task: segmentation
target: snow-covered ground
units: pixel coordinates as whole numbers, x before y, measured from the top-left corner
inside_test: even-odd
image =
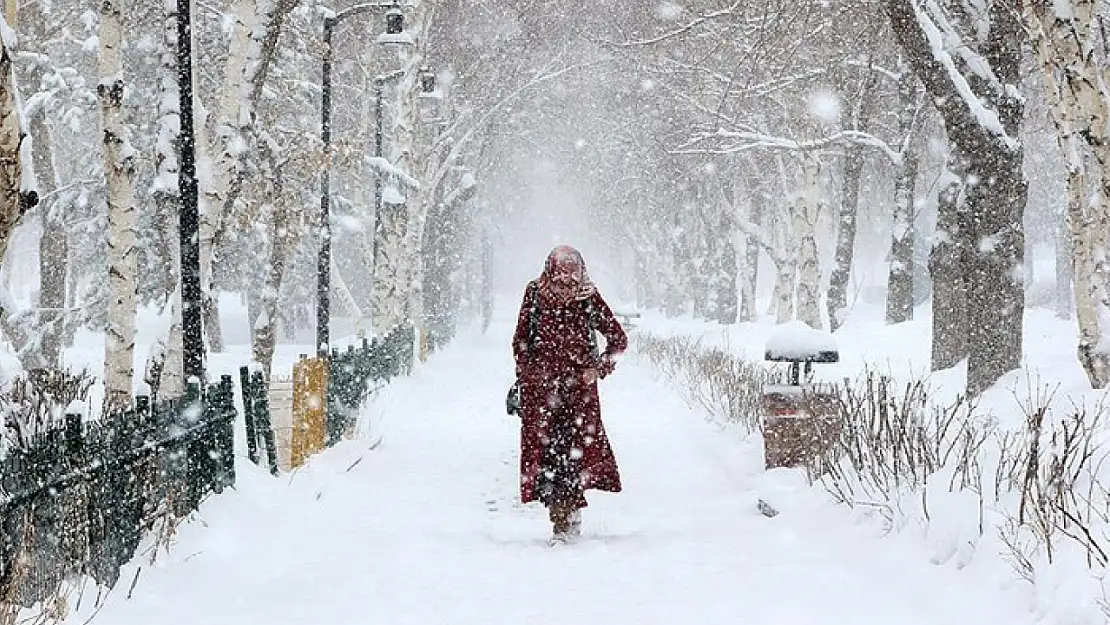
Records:
[[[626,486],[622,495],[592,494],[580,543],[548,547],[549,526],[542,508],[520,505],[517,500],[517,422],[504,414],[503,399],[511,374],[507,319],[502,318],[485,335],[466,333],[409,377],[393,381],[364,411],[363,436],[320,454],[298,472],[275,479],[241,461],[237,491],[206,501],[197,518],[182,527],[172,550],[152,565],[141,556],[122,573],[120,586],[104,602],[94,622],[109,625],[165,624],[477,624],[708,623],[815,624],[1032,624],[1026,590],[998,569],[930,564],[926,545],[910,535],[881,536],[876,524],[863,522],[789,471],[763,472],[759,444],[717,427],[693,410],[644,362],[629,356],[602,386],[603,409]],[[782,512],[770,520],[756,510],[760,496],[773,502]],[[84,623],[94,610],[87,596],[69,622]],[[129,600],[127,587],[142,566]]]

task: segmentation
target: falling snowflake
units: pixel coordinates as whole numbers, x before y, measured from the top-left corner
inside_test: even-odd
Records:
[[[683,12],[683,8],[675,2],[665,1],[657,5],[655,13],[658,18],[665,21],[673,21],[679,18]]]
[[[834,122],[838,120],[841,110],[841,104],[838,96],[834,93],[822,90],[811,93],[808,102],[809,112],[816,118],[825,122]]]

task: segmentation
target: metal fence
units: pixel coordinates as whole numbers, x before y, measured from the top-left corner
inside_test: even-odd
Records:
[[[382,339],[369,341],[364,338],[360,347],[349,346],[345,352],[333,350],[329,359],[327,393],[327,442],[329,446],[339,442],[344,434],[352,428],[361,405],[372,391],[374,382],[384,382],[394,377],[410,373],[414,357],[415,330],[411,327],[399,327]]]
[[[132,558],[145,531],[159,519],[181,518],[197,508],[204,497],[235,484],[233,426],[236,416],[231,377],[224,375],[219,383],[210,386],[202,397],[197,385],[190,386],[184,397],[151,404],[148,397],[139,397],[131,410],[107,414],[98,421],[85,423],[79,414],[65,414],[64,426],[47,431],[24,447],[11,450],[0,462],[0,603],[28,606],[50,597],[64,580],[84,573],[107,587],[116,584],[121,566]]]
[[[132,409],[107,414],[97,421],[87,423],[80,414],[66,414],[63,426],[50,429],[0,458],[0,604],[28,606],[50,598],[65,580],[86,574],[103,586],[115,586],[122,566],[133,558],[143,536],[160,520],[180,519],[196,509],[205,497],[235,484],[234,424],[237,416],[231,376],[225,375],[202,395],[198,386],[190,385],[184,397],[152,403],[149,397],[138,397]],[[415,331],[403,326],[384,338],[332,353],[328,359],[327,421],[328,445],[338,441],[353,425],[359,407],[378,381],[383,382],[411,371]],[[277,473],[277,456],[263,372],[240,370],[249,459]]]

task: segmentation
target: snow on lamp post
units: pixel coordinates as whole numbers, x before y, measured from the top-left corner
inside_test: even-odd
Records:
[[[419,96],[421,120],[426,123],[434,124],[440,121],[440,103],[443,98],[442,92],[437,87],[435,74],[426,66],[420,68],[419,73],[420,91]]]
[[[369,13],[386,12],[386,32],[378,37],[378,43],[398,45],[411,44],[412,40],[404,31],[404,16],[398,2],[386,3],[372,3],[355,5],[337,13],[325,17],[323,38],[324,44],[324,55],[322,68],[321,135],[323,150],[323,160],[321,171],[320,212],[319,218],[320,238],[317,271],[317,314],[316,337],[317,354],[322,357],[328,354],[330,343],[329,329],[330,323],[330,275],[331,253],[330,203],[331,133],[332,42],[334,29],[348,18]]]

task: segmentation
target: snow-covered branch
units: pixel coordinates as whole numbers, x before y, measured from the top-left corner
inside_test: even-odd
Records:
[[[690,32],[703,24],[735,14],[736,10],[744,4],[742,1],[738,0],[729,6],[720,10],[702,14],[682,26],[652,38],[617,43],[616,46],[625,48],[655,45],[681,36]]]
[[[836,145],[857,144],[878,149],[894,166],[902,162],[902,152],[894,149],[886,142],[868,133],[854,130],[844,130],[823,138],[806,141],[753,132],[718,129],[715,133],[707,133],[697,136],[685,146],[671,152],[675,154],[731,154],[756,149],[773,149],[797,152],[810,152],[824,150]],[[692,146],[711,141],[717,141],[723,144],[713,148],[701,148]]]
[[[421,186],[419,181],[402,169],[383,157],[369,157],[365,159],[366,165],[383,177],[393,177],[402,183],[405,187],[415,190],[419,190]]]
[[[933,58],[943,69],[948,82],[965,105],[968,112],[978,125],[1000,140],[1009,149],[1016,149],[1020,144],[1016,138],[1010,136],[1004,128],[997,112],[984,106],[979,95],[975,93],[967,79],[957,67],[955,61],[948,51],[950,46],[961,50],[967,46],[961,41],[946,41],[945,36],[934,21],[917,2],[909,0],[916,21],[927,42]]]

